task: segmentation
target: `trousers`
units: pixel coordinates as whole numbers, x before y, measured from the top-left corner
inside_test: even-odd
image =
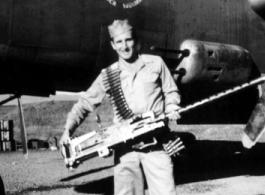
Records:
[[[162,150],[157,151],[147,152],[133,151],[123,154],[120,156],[115,156],[117,163],[114,169],[114,189],[115,195],[144,195],[145,193],[144,179],[146,179],[149,195],[176,195],[176,189],[174,180],[173,169],[173,164],[171,158]]]

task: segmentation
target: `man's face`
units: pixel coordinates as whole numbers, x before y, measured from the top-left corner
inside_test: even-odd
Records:
[[[111,44],[114,50],[116,51],[120,58],[125,59],[123,60],[130,61],[134,56],[136,51],[135,50],[135,39],[133,38],[132,31],[128,31],[124,33],[113,38],[113,41],[111,41]]]

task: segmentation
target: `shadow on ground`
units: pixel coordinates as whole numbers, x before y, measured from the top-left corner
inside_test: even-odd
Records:
[[[241,142],[225,141],[213,141],[195,140],[194,134],[186,133],[181,133],[181,135],[187,145],[187,150],[182,152],[179,156],[173,158],[175,168],[174,172],[177,185],[186,183],[203,181],[243,175],[250,175],[252,176],[265,175],[265,143],[259,143],[250,150],[243,148]],[[78,192],[90,194],[113,194],[113,177],[108,177],[101,180],[94,181],[89,183],[78,186],[74,189]]]
[[[114,191],[113,186],[113,176],[102,179],[82,185],[76,187],[75,190],[80,193],[94,194],[98,194],[113,195]]]
[[[91,170],[77,174],[66,178],[61,179],[60,181],[63,182],[72,180],[83,176],[86,175],[97,172],[107,169],[111,168],[113,166],[109,166],[105,167],[97,169]]]
[[[175,173],[176,183],[179,184],[217,179],[223,178],[243,175],[258,176],[265,175],[265,143],[259,143],[250,150],[243,147],[241,142],[225,141],[206,141],[197,141],[186,150],[181,156],[174,159],[175,169]]]

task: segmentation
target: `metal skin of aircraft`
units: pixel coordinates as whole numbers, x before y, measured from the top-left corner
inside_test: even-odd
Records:
[[[37,0],[10,1],[4,0],[0,3],[0,64],[1,68],[0,77],[0,94],[8,94],[42,96],[48,96],[58,91],[65,91],[76,92],[85,91],[93,81],[101,69],[116,60],[116,56],[110,47],[107,26],[116,19],[129,19],[143,41],[142,46],[143,52],[162,56],[172,70],[176,70],[180,62],[179,54],[166,51],[179,49],[182,42],[188,39],[217,43],[236,45],[248,50],[261,72],[264,59],[263,39],[264,21],[252,11],[248,1],[190,0],[191,1],[159,0],[100,0],[96,2],[89,0],[47,0],[43,1]],[[183,106],[192,103],[215,93],[258,77],[257,72],[249,70],[256,68],[250,62],[247,66],[235,65],[235,59],[224,59],[225,63],[230,65],[223,65],[218,67],[202,68],[210,74],[202,74],[189,69],[186,76],[191,73],[194,78],[187,83],[183,83],[183,79],[179,79],[175,76],[183,95]],[[205,119],[196,117],[185,117],[195,119],[194,123],[209,123],[209,118]],[[167,49],[162,51],[150,51],[150,45]],[[246,111],[243,122],[249,117],[249,110],[253,109],[255,102]],[[224,64],[216,56],[215,63]],[[222,124],[227,119],[221,119]],[[216,79],[216,73],[220,75]],[[183,123],[187,122],[183,117]],[[198,80],[203,81],[198,84]],[[235,119],[230,121],[239,121]]]
[[[230,92],[223,93],[222,91],[258,79],[265,70],[264,62],[265,58],[265,0],[163,0],[21,0],[0,0],[0,94],[15,94],[0,105],[14,98],[18,98],[23,95],[42,96],[48,96],[59,91],[79,92],[84,91],[89,87],[102,68],[107,66],[116,60],[116,55],[110,46],[107,26],[117,19],[129,19],[136,30],[142,42],[142,52],[159,55],[163,57],[169,67],[180,90],[183,99],[182,106],[190,109],[189,105],[202,99],[208,98],[195,106],[218,98]],[[248,123],[245,132],[251,132],[257,125],[259,133],[264,128],[265,118],[261,113],[264,107],[264,98],[256,87],[261,82],[257,82],[254,86],[242,91],[237,90],[245,87],[235,88],[236,93],[201,107],[197,108],[196,112],[189,112],[182,116],[180,123]],[[188,55],[180,52],[188,50]],[[210,96],[216,93],[221,93],[216,96]],[[22,129],[24,129],[23,118],[22,120]]]
[[[193,0],[187,1],[163,0],[100,0],[96,2],[91,0],[76,0],[72,1],[66,0],[29,0],[17,1],[2,0],[0,4],[0,48],[1,80],[0,94],[11,94],[48,96],[58,91],[68,91],[77,92],[86,90],[100,70],[116,60],[116,56],[109,46],[109,36],[106,28],[114,20],[128,18],[138,31],[138,33],[144,41],[143,50],[147,53],[153,53],[174,61],[168,64],[173,68],[177,67],[178,55],[166,51],[162,52],[150,51],[152,45],[168,49],[179,49],[181,43],[187,39],[226,44],[237,45],[248,50],[261,71],[265,70],[262,66],[264,59],[264,21],[253,12],[248,1]],[[250,75],[248,73],[237,79],[231,78],[232,74],[228,75],[230,79],[213,83],[217,87],[224,84],[234,85],[249,80]],[[231,67],[235,69],[242,69],[242,67]]]
[[[129,19],[139,35],[143,52],[162,56],[171,70],[182,96],[182,106],[184,107],[202,99],[260,77],[265,70],[263,64],[265,60],[265,34],[264,9],[264,0],[251,0],[247,1],[231,0],[191,0],[187,1],[165,0],[27,0],[20,1],[10,0],[1,0],[0,5],[0,94],[15,94],[14,98],[24,95],[43,96],[48,96],[58,91],[80,92],[87,89],[102,69],[116,60],[115,52],[110,48],[107,26],[117,19]],[[180,123],[246,123],[257,103],[260,95],[259,90],[253,87],[229,96],[208,105],[197,108],[196,112],[190,112],[181,118]],[[181,52],[188,49],[188,55]]]

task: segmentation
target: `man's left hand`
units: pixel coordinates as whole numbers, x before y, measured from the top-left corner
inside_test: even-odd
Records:
[[[181,117],[177,110],[170,112],[167,116],[169,120],[177,120],[181,118]]]

